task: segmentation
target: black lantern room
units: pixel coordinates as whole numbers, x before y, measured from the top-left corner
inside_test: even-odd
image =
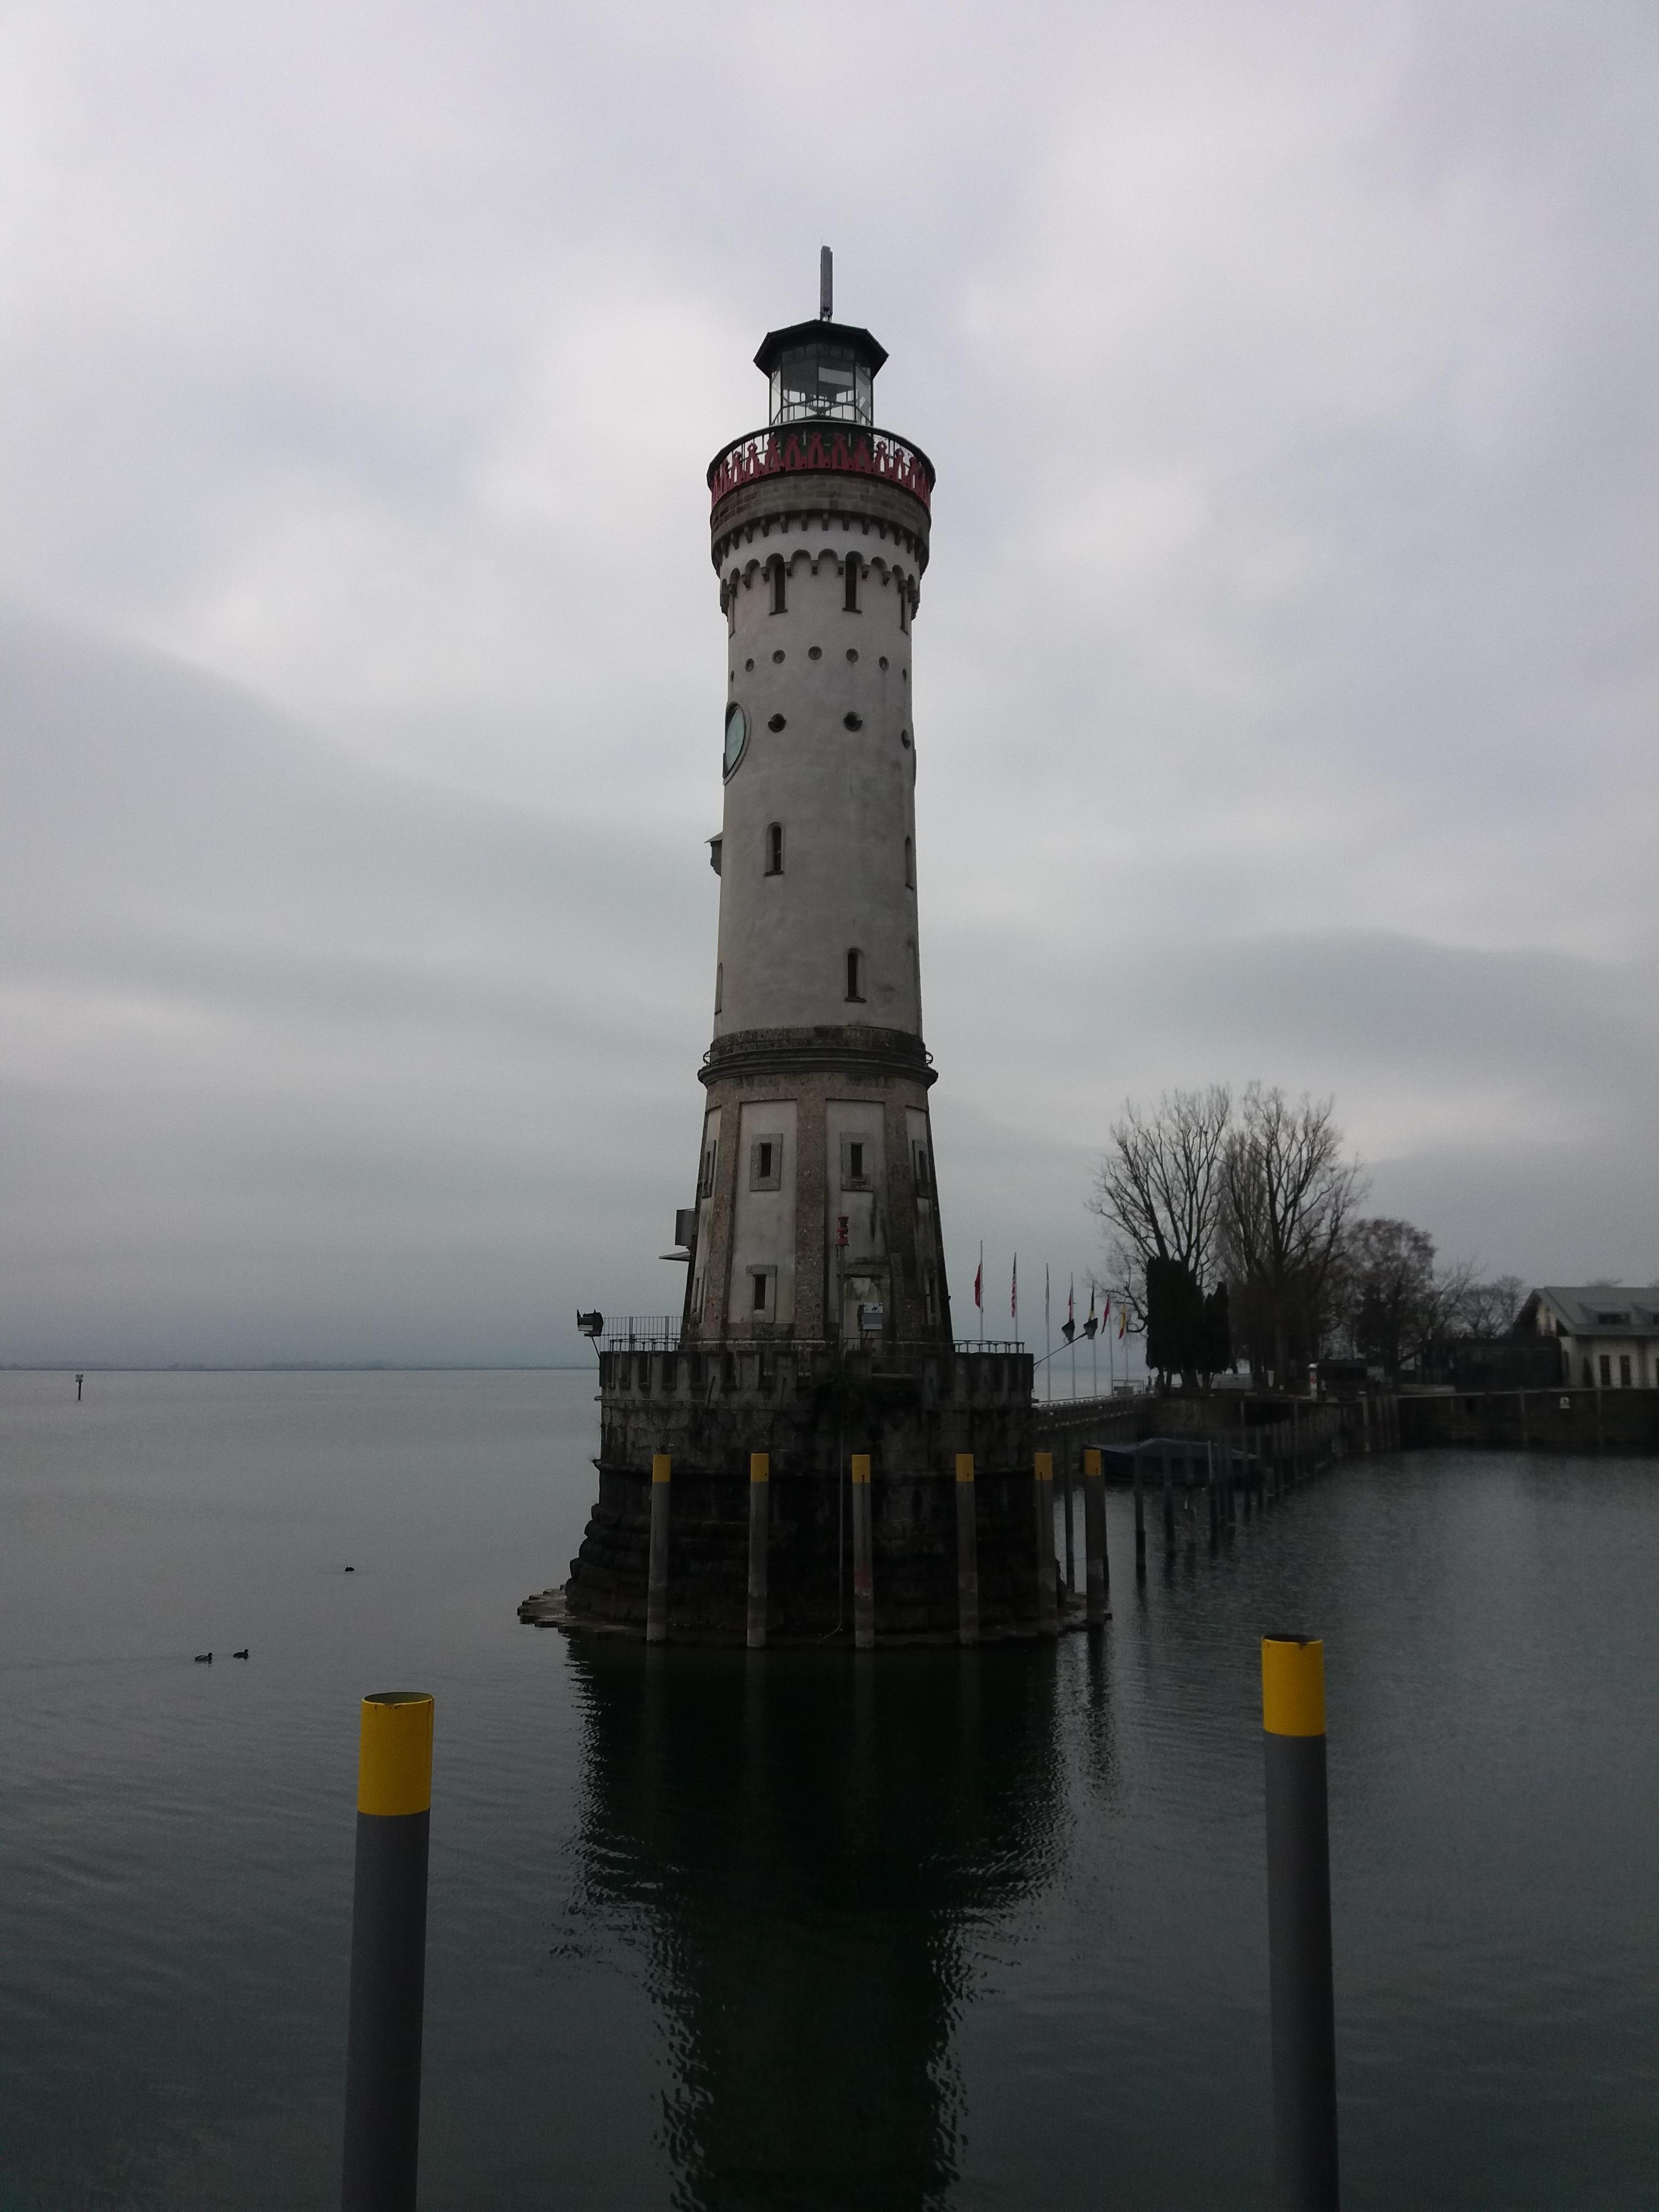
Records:
[[[817,419],[869,426],[873,424],[872,384],[888,355],[868,331],[822,318],[768,333],[754,360],[769,380],[769,422],[774,426]]]

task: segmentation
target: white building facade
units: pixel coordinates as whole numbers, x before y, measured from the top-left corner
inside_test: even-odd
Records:
[[[1577,1286],[1541,1286],[1532,1291],[1516,1324],[1516,1333],[1555,1339],[1562,1353],[1562,1382],[1572,1387],[1606,1389],[1659,1388],[1659,1286],[1644,1290],[1595,1285]]]

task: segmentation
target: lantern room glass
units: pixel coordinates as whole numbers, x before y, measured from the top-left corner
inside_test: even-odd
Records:
[[[873,422],[871,368],[850,348],[829,343],[815,343],[784,350],[770,374],[770,420],[773,424],[812,419],[826,419],[871,425]]]

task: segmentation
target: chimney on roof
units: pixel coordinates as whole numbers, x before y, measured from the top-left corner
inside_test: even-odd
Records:
[[[820,318],[825,320],[832,319],[833,313],[833,258],[831,249],[827,246],[823,246],[820,255]]]

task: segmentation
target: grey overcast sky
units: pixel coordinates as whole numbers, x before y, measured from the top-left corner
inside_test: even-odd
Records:
[[[1382,1210],[1412,1216],[1453,1254],[1538,1280],[1659,1276],[1659,635],[1656,635],[1659,15],[1650,4],[947,6],[532,6],[497,0],[104,5],[15,0],[0,15],[0,1362],[568,1358],[574,1305],[665,1311],[683,1285],[659,1255],[693,1179],[712,982],[724,641],[706,535],[708,459],[765,412],[752,353],[764,329],[812,312],[819,243],[836,248],[838,307],[890,348],[877,412],[936,461],[935,544],[915,640],[924,987],[957,1326],[983,1237],[996,1327],[1018,1245],[1028,1329],[1045,1259],[1062,1282],[1098,1257],[1084,1198],[1121,1100],[1218,1077],[1332,1093]]]

